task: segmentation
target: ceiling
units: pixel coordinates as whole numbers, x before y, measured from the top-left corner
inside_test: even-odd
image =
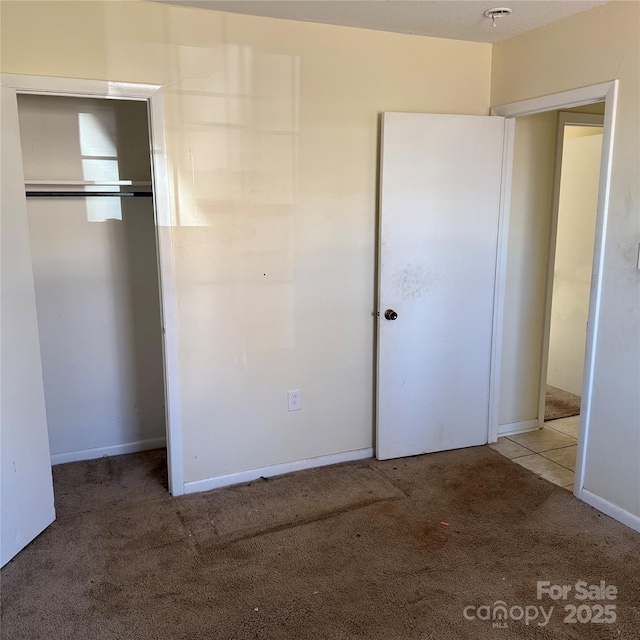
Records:
[[[506,39],[606,3],[607,0],[576,1],[572,0],[467,0],[431,1],[427,0],[155,0],[151,0],[177,5],[270,17],[347,26],[402,33],[490,43]],[[496,27],[483,14],[485,10],[497,7],[510,7],[513,11],[512,16],[496,19]]]

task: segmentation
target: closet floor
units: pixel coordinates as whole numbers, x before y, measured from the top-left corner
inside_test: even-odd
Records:
[[[104,457],[95,459],[52,466],[56,513],[58,518],[96,510],[106,506],[135,504],[141,500],[169,497],[167,471],[166,449],[157,449],[138,453]]]

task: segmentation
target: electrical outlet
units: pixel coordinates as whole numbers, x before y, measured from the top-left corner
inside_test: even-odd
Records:
[[[297,411],[301,409],[301,392],[298,388],[298,390],[290,390],[288,393],[288,411]]]

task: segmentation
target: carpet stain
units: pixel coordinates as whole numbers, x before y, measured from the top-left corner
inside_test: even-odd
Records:
[[[89,599],[100,601],[110,601],[123,592],[123,588],[110,583],[100,583],[102,584],[93,585],[87,590],[86,594]]]
[[[375,512],[377,516],[386,518],[396,530],[398,536],[404,537],[410,540],[420,550],[429,552],[436,551],[445,545],[450,539],[450,533],[440,524],[429,522],[425,522],[421,520],[404,513],[392,504],[381,504],[375,506]]]
[[[469,513],[479,515],[488,513],[501,520],[507,518],[511,521],[523,521],[530,517],[531,513],[545,504],[551,491],[551,484],[539,481],[540,479],[524,469],[513,469],[509,476],[508,487],[503,484],[503,461],[496,458],[476,461],[456,468],[455,473],[443,485],[444,490],[450,491],[455,504]],[[520,496],[520,501],[512,501],[513,494]],[[469,478],[474,478],[473,482],[469,483]]]

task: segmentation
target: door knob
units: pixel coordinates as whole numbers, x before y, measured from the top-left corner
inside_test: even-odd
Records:
[[[384,317],[388,320],[392,321],[396,319],[397,319],[398,315],[395,311],[391,309],[387,309],[384,314]]]

